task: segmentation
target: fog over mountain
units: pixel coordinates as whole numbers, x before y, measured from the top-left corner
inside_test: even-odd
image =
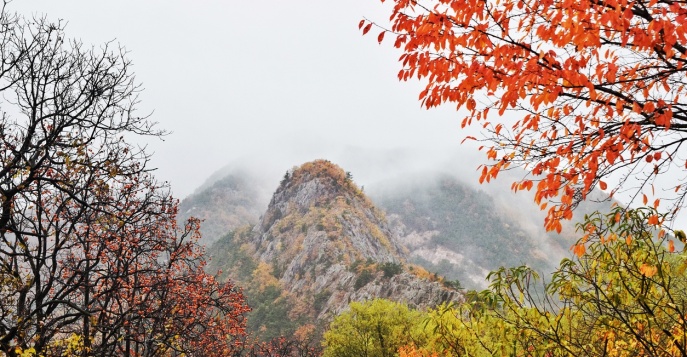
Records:
[[[388,18],[389,4],[365,0],[336,2],[288,1],[234,2],[216,1],[190,2],[178,0],[147,2],[128,0],[113,2],[24,0],[10,3],[9,8],[26,15],[45,16],[67,22],[66,34],[82,41],[85,48],[111,41],[124,47],[141,87],[139,111],[141,115],[150,114],[160,127],[172,133],[163,139],[139,139],[154,155],[151,160],[158,179],[170,182],[175,196],[185,198],[219,167],[235,161],[252,160],[282,174],[288,166],[319,158],[327,158],[346,165],[352,160],[340,160],[341,156],[354,155],[364,165],[368,151],[387,150],[425,151],[433,156],[454,150],[465,135],[458,132],[461,115],[452,108],[426,111],[417,100],[420,83],[399,83],[397,78],[399,54],[390,43],[378,44],[374,36],[362,36],[357,24],[365,16],[383,21]],[[366,171],[350,165],[350,169],[364,177]]]
[[[8,9],[26,16],[42,17],[67,23],[66,33],[86,47],[99,47],[108,42],[113,49],[120,45],[130,61],[141,89],[138,114],[148,115],[170,134],[162,140],[155,138],[136,138],[152,154],[151,164],[159,181],[168,181],[174,194],[179,199],[187,197],[221,166],[243,164],[255,166],[269,188],[293,165],[320,158],[332,160],[355,174],[357,181],[369,186],[387,176],[442,166],[448,172],[465,177],[470,185],[476,182],[476,167],[486,160],[473,143],[459,144],[467,135],[479,136],[479,128],[461,129],[460,122],[466,113],[446,106],[429,110],[422,108],[418,100],[421,83],[414,81],[400,83],[397,79],[399,52],[389,43],[378,44],[374,35],[362,36],[357,24],[363,17],[381,24],[387,19],[391,4],[365,0],[325,3],[302,0],[290,1],[232,2],[206,1],[192,5],[184,1],[145,2],[128,0],[114,2],[25,0],[9,2]],[[507,112],[502,121],[518,120],[519,114]],[[496,181],[508,188],[512,180],[501,178]],[[485,190],[499,189],[491,183]]]
[[[594,195],[601,203],[586,202],[579,207],[574,220],[565,224],[562,235],[544,231],[543,224],[545,214],[533,201],[532,192],[513,193],[510,189],[511,182],[526,173],[518,168],[506,172],[498,180],[480,185],[477,180],[473,159],[460,154],[449,157],[423,156],[420,151],[380,150],[375,151],[350,149],[340,154],[340,160],[334,162],[344,169],[347,175],[385,216],[385,223],[392,227],[393,237],[410,250],[409,260],[443,276],[447,279],[460,281],[466,288],[484,288],[487,284],[485,278],[488,272],[502,266],[528,265],[542,272],[551,272],[561,259],[570,255],[570,246],[579,238],[574,226],[585,214],[595,210],[608,211],[610,203],[603,194]],[[294,164],[282,165],[282,171],[273,170],[276,164],[267,164],[257,159],[234,162],[219,170],[181,204],[180,219],[195,216],[205,220],[201,227],[204,244],[212,244],[231,231],[253,226],[265,217],[270,197],[281,187],[298,165]]]

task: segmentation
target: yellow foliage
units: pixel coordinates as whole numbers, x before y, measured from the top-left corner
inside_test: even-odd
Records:
[[[440,355],[436,352],[429,351],[422,349],[418,349],[413,345],[404,346],[400,347],[398,353],[398,357],[440,357]],[[447,356],[449,355],[443,354],[441,356]]]
[[[30,348],[23,350],[19,347],[16,347],[15,349],[15,353],[20,357],[33,357],[37,355],[36,352],[37,351],[33,348]]]
[[[259,287],[260,291],[262,291],[269,286],[278,286],[279,282],[276,277],[272,276],[272,269],[266,262],[260,261],[257,267],[253,272],[252,277]]]
[[[428,271],[422,267],[417,265],[412,265],[411,268],[412,266],[411,272],[416,276],[421,279],[425,279],[431,281],[439,281],[440,279],[437,275],[432,273]]]
[[[374,341],[379,336],[376,329],[384,325],[384,341],[398,341],[407,338],[394,349],[398,357],[491,356],[589,356],[620,357],[643,356],[683,356],[687,354],[685,320],[687,313],[687,276],[683,273],[687,268],[687,254],[669,252],[664,240],[658,240],[642,223],[656,212],[652,209],[631,210],[619,220],[614,219],[615,211],[609,215],[593,214],[589,219],[597,227],[583,238],[587,250],[584,254],[563,260],[548,284],[542,287],[535,285],[538,275],[527,267],[502,268],[490,274],[491,288],[482,292],[468,292],[464,303],[456,305],[443,305],[427,312],[404,320],[405,327],[399,332],[400,321],[385,320],[390,310],[406,311],[388,302],[368,303],[351,303],[351,310],[338,316],[325,336],[325,356],[332,357],[355,355],[381,356],[382,351]],[[435,277],[426,270],[414,265],[412,270],[418,278],[431,279]],[[628,242],[623,239],[606,239],[611,236],[634,237]]]

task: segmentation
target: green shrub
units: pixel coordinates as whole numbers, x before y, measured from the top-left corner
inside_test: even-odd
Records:
[[[355,290],[357,290],[366,285],[374,279],[373,275],[369,270],[365,269],[360,273],[355,282],[354,286]]]
[[[403,269],[401,264],[392,262],[387,262],[379,265],[378,269],[382,271],[383,271],[385,279],[386,278],[390,278],[398,274],[402,273]]]

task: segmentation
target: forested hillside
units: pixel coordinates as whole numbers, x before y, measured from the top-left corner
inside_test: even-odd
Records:
[[[551,252],[546,252],[520,227],[519,222],[511,220],[503,215],[503,211],[486,192],[476,190],[447,174],[426,176],[422,181],[411,179],[414,183],[397,186],[383,185],[388,188],[377,193],[372,186],[370,190],[372,196],[394,221],[402,236],[401,241],[410,249],[413,260],[426,268],[461,282],[465,286],[474,288],[485,285],[487,272],[500,266],[512,266],[526,264],[540,271],[550,271],[568,249],[571,244],[552,234],[548,237],[566,248]]]
[[[494,196],[485,191],[476,189],[452,175],[444,173],[411,174],[370,185],[368,191],[373,200],[387,212],[387,216],[397,230],[403,244],[410,249],[412,261],[430,270],[462,283],[463,287],[472,289],[486,287],[487,282],[485,278],[489,271],[505,266],[526,265],[546,275],[551,272],[561,259],[570,255],[570,248],[575,240],[575,222],[566,222],[566,231],[561,234],[537,229],[536,222],[543,219],[543,215],[534,204],[521,197],[514,197],[508,192],[502,192],[500,196]],[[591,200],[580,204],[579,210],[581,217],[597,209],[610,209],[611,202],[596,203]],[[606,200],[604,196],[598,194],[597,200]]]

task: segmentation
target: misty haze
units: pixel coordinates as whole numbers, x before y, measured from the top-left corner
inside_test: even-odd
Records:
[[[680,2],[653,1],[543,2],[538,0],[286,2],[138,2],[130,0],[108,2],[25,0],[4,2],[0,15],[0,164],[0,356],[223,356],[270,357],[609,356],[687,356],[687,238],[684,212],[686,155],[682,146],[687,120],[684,65],[687,60],[687,6]]]

